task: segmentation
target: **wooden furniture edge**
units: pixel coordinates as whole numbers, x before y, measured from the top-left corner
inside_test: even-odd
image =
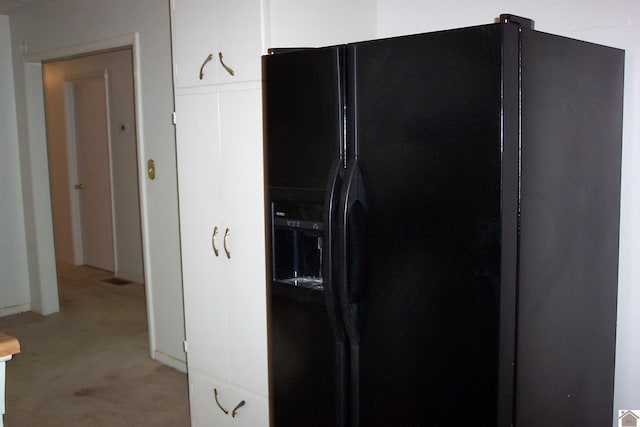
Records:
[[[19,342],[16,338],[9,335],[3,332],[0,332],[0,357],[12,355],[20,353],[20,346]]]

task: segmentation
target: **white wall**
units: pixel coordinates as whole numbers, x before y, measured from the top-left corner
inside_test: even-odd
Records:
[[[31,180],[23,191],[32,196],[33,204],[24,211],[28,218],[33,217],[33,228],[27,223],[27,247],[31,249],[28,259],[40,252],[44,252],[30,271],[38,273],[54,263],[53,251],[42,251],[40,245],[53,245],[50,209],[40,207],[49,196],[48,176],[40,173],[46,170],[46,151],[42,102],[38,97],[41,87],[38,78],[39,67],[23,60],[49,57],[57,52],[79,53],[91,46],[108,44],[109,40],[127,38],[133,34],[137,41],[134,62],[138,67],[136,74],[137,117],[139,150],[138,165],[141,182],[142,226],[145,237],[143,241],[152,357],[183,370],[185,357],[182,347],[184,337],[175,164],[174,130],[170,120],[173,107],[170,56],[169,9],[168,2],[155,0],[116,0],[107,2],[96,0],[59,0],[11,17],[11,29],[18,126],[19,145],[25,152],[20,159],[24,179]],[[146,177],[146,159],[154,159],[156,167],[156,178],[152,181]],[[39,281],[41,289],[55,287],[55,274]],[[48,218],[49,228],[41,226]]]
[[[265,38],[266,48],[283,47],[316,47],[375,38],[376,28],[376,12],[375,3],[370,0],[322,0],[267,0],[268,5],[267,34]]]
[[[28,267],[26,260],[26,246],[21,178],[19,164],[19,157],[13,73],[11,57],[10,33],[9,18],[0,14],[0,162],[0,273],[0,316],[30,310],[30,297]]]
[[[637,188],[640,183],[640,142],[638,138],[638,115],[640,99],[640,3],[636,0],[568,0],[561,2],[553,0],[528,0],[517,2],[502,0],[461,0],[454,2],[445,2],[430,0],[378,0],[378,23],[380,36],[391,36],[490,23],[502,13],[509,13],[534,19],[537,30],[561,35],[625,49],[626,54],[622,191],[617,350],[615,398],[614,409],[640,409],[640,263],[635,258],[640,252],[640,193]]]
[[[92,73],[108,71],[108,80],[110,129],[114,218],[115,277],[138,282],[143,282],[143,274],[136,149],[132,55],[131,48],[43,64],[43,74],[48,146],[56,256],[56,260],[73,264],[75,260],[71,206],[71,193],[74,183],[70,181],[70,170],[67,121],[65,103],[65,82],[72,81]],[[118,126],[122,123],[129,123],[129,130],[123,133]]]

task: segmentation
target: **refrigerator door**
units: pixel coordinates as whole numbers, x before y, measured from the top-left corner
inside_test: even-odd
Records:
[[[272,50],[273,54],[263,56],[263,77],[265,148],[267,163],[267,180],[269,188],[280,188],[325,191],[334,159],[342,156],[344,147],[343,122],[344,92],[341,65],[342,47],[294,50]]]
[[[346,356],[343,329],[334,284],[336,275],[333,269],[335,253],[333,239],[336,228],[335,218],[343,168],[344,136],[344,87],[342,66],[343,46],[315,49],[277,50],[263,58],[265,153],[267,160],[267,194],[271,242],[269,254],[270,278],[268,287],[269,315],[270,382],[272,426],[343,426],[346,422]]]
[[[496,425],[497,363],[500,281],[501,169],[501,30],[498,24],[464,29],[360,43],[348,46],[347,55],[349,152],[358,162],[366,192],[366,262],[357,291],[346,293],[358,304],[359,368],[358,379],[353,425],[444,425],[463,424],[455,418],[467,413],[476,425]]]

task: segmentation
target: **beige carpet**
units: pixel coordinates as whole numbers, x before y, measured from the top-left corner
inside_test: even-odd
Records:
[[[0,318],[0,329],[19,339],[23,351],[7,363],[5,427],[106,426],[169,426],[174,427],[189,426],[188,388],[186,375],[150,359],[149,354],[144,287],[140,284],[113,285],[102,281],[111,277],[110,273],[93,268],[58,265],[61,312],[46,317],[30,312]]]

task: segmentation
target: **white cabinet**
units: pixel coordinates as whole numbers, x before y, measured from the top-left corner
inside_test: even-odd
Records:
[[[268,426],[268,407],[264,217],[260,69],[262,43],[261,0],[172,0],[172,26],[176,120],[176,138],[187,356],[192,422],[193,426]]]
[[[262,52],[262,12],[260,0],[173,0],[172,5],[172,38],[174,65],[174,80],[176,87],[182,88],[213,84],[235,83],[260,80],[260,56]]]
[[[196,384],[196,379],[205,376],[218,382],[217,392],[233,390],[232,399],[245,400],[246,405],[238,410],[238,414],[260,405],[256,400],[263,401],[265,407],[250,419],[264,415],[264,424],[268,421],[267,400],[267,362],[265,280],[263,178],[261,127],[261,92],[259,87],[252,89],[203,92],[176,96],[176,124],[184,296],[188,370],[191,387],[191,401],[193,414],[210,414],[214,389]],[[211,416],[219,417],[220,413],[213,411]]]

